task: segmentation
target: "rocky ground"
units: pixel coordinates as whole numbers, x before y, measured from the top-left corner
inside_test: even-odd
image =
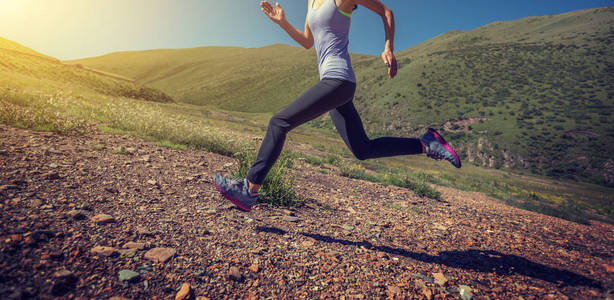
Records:
[[[241,212],[219,196],[210,179],[215,172],[227,173],[237,166],[232,158],[200,151],[167,149],[133,137],[95,133],[89,136],[63,136],[0,126],[0,299],[34,298],[101,299],[115,297],[142,299],[183,298],[325,298],[348,299],[394,298],[477,299],[614,298],[614,226],[595,222],[588,226],[514,208],[480,194],[440,187],[443,201],[419,198],[409,190],[324,174],[318,167],[300,163],[295,165],[298,193],[307,199],[302,206],[291,208],[274,208],[260,203],[249,213]]]

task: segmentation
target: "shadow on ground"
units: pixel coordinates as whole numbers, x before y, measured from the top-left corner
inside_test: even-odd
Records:
[[[364,246],[366,249],[383,252],[429,263],[441,264],[449,267],[458,268],[480,272],[484,272],[495,273],[499,275],[512,275],[516,274],[546,281],[560,285],[561,287],[568,286],[586,286],[594,288],[602,288],[601,283],[594,280],[573,272],[548,266],[534,262],[520,256],[505,254],[497,251],[473,249],[454,251],[445,251],[441,252],[437,255],[431,255],[424,253],[413,252],[381,245],[379,246],[374,245],[367,241],[353,241],[335,238],[319,234],[298,232],[298,234],[326,243],[359,247]],[[281,235],[286,234],[285,230],[273,227],[257,226],[256,231]]]

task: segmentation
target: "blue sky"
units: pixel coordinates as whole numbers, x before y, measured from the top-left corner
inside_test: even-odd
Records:
[[[58,0],[0,0],[0,36],[16,41],[45,54],[62,59],[70,59],[94,56],[116,51],[167,48],[182,48],[202,46],[231,46],[258,47],[276,43],[296,45],[285,33],[260,12],[258,0]],[[469,30],[495,21],[516,19],[529,16],[562,13],[580,9],[614,5],[614,0],[526,0],[504,1],[482,0],[433,0],[429,1],[385,0],[383,2],[394,11],[396,23],[395,50],[401,50],[451,30]],[[350,38],[350,51],[369,54],[379,54],[382,49],[384,36],[381,18],[362,6],[353,14]],[[304,28],[307,0],[279,0],[280,5],[285,9],[288,20],[297,27]]]

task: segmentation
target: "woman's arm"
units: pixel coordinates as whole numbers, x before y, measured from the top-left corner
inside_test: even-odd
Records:
[[[263,1],[259,4],[261,5],[261,10],[274,22],[287,32],[289,36],[302,46],[307,49],[311,48],[314,42],[313,37],[308,25],[307,19],[306,17],[304,33],[299,31],[286,20],[284,11],[278,3],[274,6],[267,1]],[[307,1],[309,6],[309,0],[308,1]]]
[[[394,48],[394,34],[395,30],[394,17],[392,11],[379,0],[345,0],[348,1],[353,1],[353,3],[361,5],[367,8],[381,16],[384,24],[385,34],[385,45],[384,50],[381,56],[384,62],[388,67],[388,74],[391,79],[397,74],[397,61],[393,54]]]

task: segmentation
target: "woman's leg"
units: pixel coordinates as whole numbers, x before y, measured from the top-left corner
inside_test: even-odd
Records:
[[[400,155],[404,155],[419,154],[423,153],[423,146],[419,139],[411,138],[387,137],[383,137],[370,140],[366,134],[360,117],[355,108],[352,100],[335,109],[330,111],[330,115],[337,130],[351,151],[359,160]]]
[[[256,159],[247,176],[250,183],[257,185],[261,185],[264,179],[279,156],[283,147],[287,133],[294,128],[352,100],[355,89],[355,84],[351,82],[338,79],[327,79],[325,78],[294,101],[280,112],[273,116],[270,121],[266,134],[260,148]]]

